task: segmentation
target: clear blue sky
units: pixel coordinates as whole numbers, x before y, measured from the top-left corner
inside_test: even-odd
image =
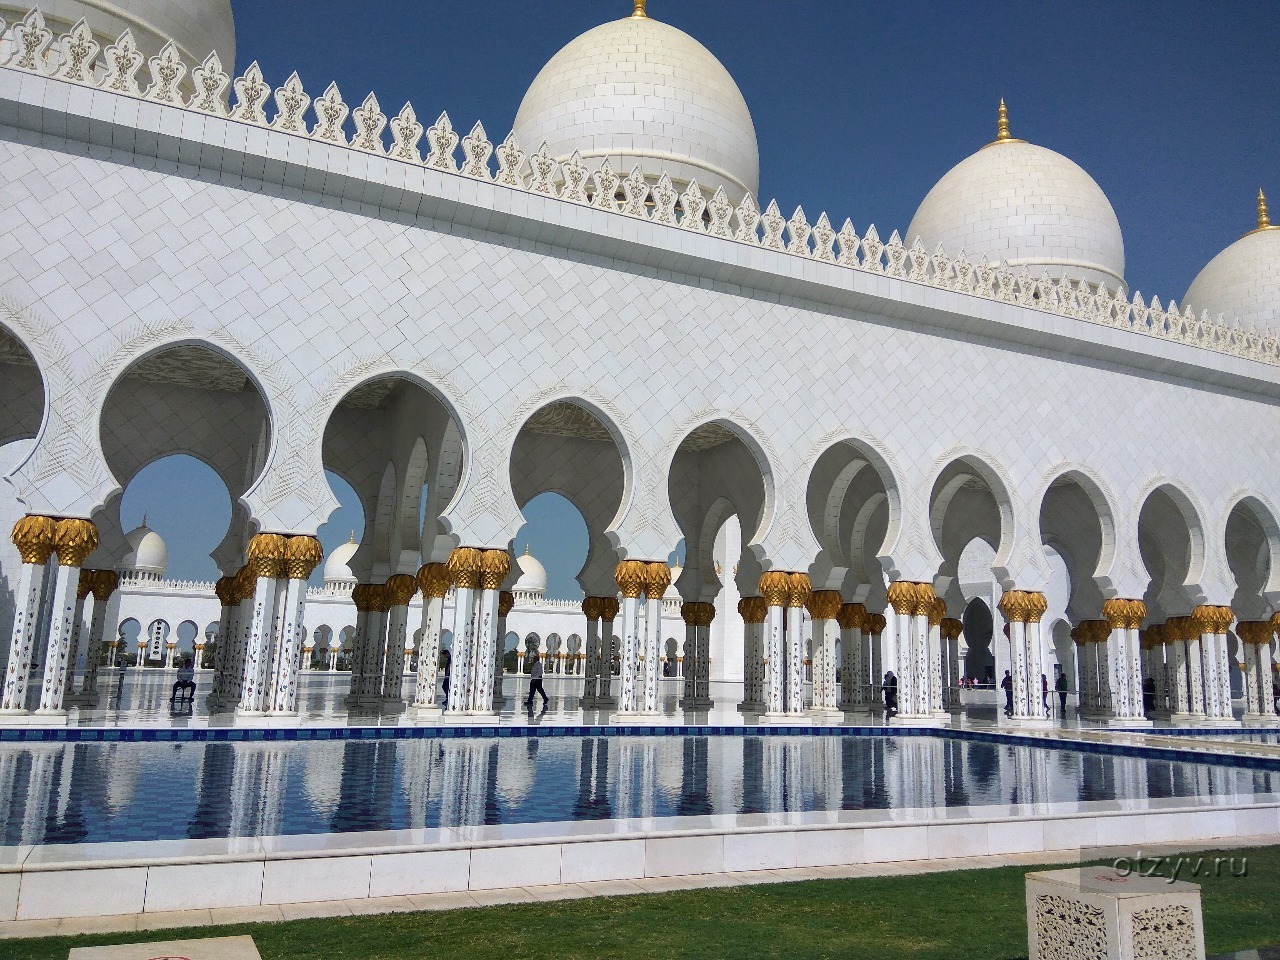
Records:
[[[777,198],[785,212],[802,203],[812,220],[825,209],[837,224],[848,216],[861,231],[874,222],[883,236],[906,228],[919,201],[947,169],[993,138],[996,103],[1006,97],[1015,135],[1059,151],[1082,165],[1108,194],[1124,230],[1130,289],[1179,300],[1202,265],[1253,225],[1255,192],[1261,185],[1280,202],[1280,4],[1275,0],[909,0],[888,4],[802,0],[650,0],[649,13],[690,33],[716,54],[736,79],[753,114],[761,146],[761,199]],[[296,70],[313,97],[335,79],[352,105],[372,90],[390,115],[409,99],[426,125],[445,110],[462,131],[480,119],[495,142],[506,136],[526,87],[558,48],[593,25],[630,13],[630,0],[491,0],[487,3],[391,0],[232,0],[237,24],[237,73],[255,59],[274,86]],[[126,496],[126,525],[147,510],[170,546],[172,576],[213,576],[212,564],[200,558],[221,539],[230,505],[212,474],[166,463],[139,477]],[[531,524],[516,541],[520,553],[527,538],[548,569],[554,595],[574,595],[572,579],[587,551],[580,521],[559,497],[545,497],[527,511]],[[359,507],[346,506],[321,533],[327,550],[363,527]],[[194,502],[209,502],[208,518],[191,516]],[[175,521],[164,520],[166,499],[173,502]],[[176,521],[187,533],[159,527]]]

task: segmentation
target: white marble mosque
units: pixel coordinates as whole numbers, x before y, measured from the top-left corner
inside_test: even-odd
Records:
[[[896,676],[899,725],[950,724],[966,678],[1012,677],[1014,725],[1051,724],[1038,677],[1065,673],[1081,716],[1100,723],[1270,724],[1280,561],[1280,408],[1280,237],[1262,197],[1241,208],[1241,239],[1212,259],[1188,290],[1144,297],[1126,274],[1122,227],[1099,185],[1061,152],[1020,140],[1004,104],[906,223],[854,226],[858,216],[781,208],[759,196],[759,152],[749,104],[706,44],[661,21],[642,1],[567,43],[532,82],[508,134],[434,109],[263,74],[256,63],[233,77],[235,30],[229,0],[44,0],[38,11],[0,1],[0,519],[13,534],[0,551],[0,634],[8,640],[0,719],[55,723],[94,700],[102,675],[124,656],[159,666],[215,637],[208,708],[249,723],[296,719],[300,672],[344,667],[353,705],[397,704],[420,723],[493,719],[507,651],[577,677],[583,705],[643,723],[676,673],[688,710],[724,697],[761,722],[870,720],[884,675]],[[120,494],[142,468],[175,452],[199,458],[226,483],[234,505],[213,585],[165,580],[165,545],[153,531],[121,529]],[[526,503],[547,490],[568,498],[589,528],[581,602],[547,600],[539,562],[511,551]],[[325,557],[314,535],[338,504],[326,470],[354,488],[368,520],[363,538]],[[443,701],[434,671],[447,645],[453,681]]]

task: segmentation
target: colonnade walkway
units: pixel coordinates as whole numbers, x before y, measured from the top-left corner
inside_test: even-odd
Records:
[[[1147,730],[1121,730],[1103,721],[1081,717],[1073,694],[1069,699],[1065,716],[1056,716],[1051,726],[1027,729],[1003,722],[993,690],[963,690],[960,706],[952,711],[950,728],[1050,737],[1068,735],[1074,739],[1156,745],[1162,740],[1181,749],[1193,749],[1198,734],[1214,749],[1280,755],[1280,730],[1199,730],[1158,721]],[[196,673],[197,692],[190,704],[170,704],[175,671],[159,669],[130,669],[121,683],[118,670],[103,671],[101,704],[95,709],[71,709],[64,722],[71,727],[116,728],[217,728],[255,726],[253,720],[237,716],[234,711],[210,712],[205,702],[213,683],[213,670]],[[381,708],[349,707],[350,673],[315,671],[301,674],[298,715],[292,726],[308,727],[379,726],[383,727],[468,726],[468,721],[440,717],[416,721],[405,705],[415,702],[414,680],[408,680],[403,704],[388,703]],[[547,677],[544,682],[550,699],[544,710],[539,696],[526,708],[529,677],[509,674],[504,677],[498,726],[616,726],[617,716],[610,710],[582,708],[582,677]],[[763,724],[761,716],[739,710],[743,685],[731,683],[711,684],[712,708],[692,711],[679,706],[684,682],[668,678],[661,683],[658,715],[634,726],[712,726],[749,727]],[[788,725],[887,727],[882,710],[837,718],[800,716],[788,719]],[[31,727],[50,726],[49,718],[32,716]],[[270,727],[290,726],[273,717]],[[492,727],[494,719],[485,717],[480,723]]]

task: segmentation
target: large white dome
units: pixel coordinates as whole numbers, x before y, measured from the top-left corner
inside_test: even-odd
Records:
[[[1229,320],[1257,326],[1261,332],[1280,336],[1280,226],[1271,225],[1266,211],[1265,198],[1259,193],[1259,227],[1226,248],[1205,266],[1189,287],[1182,306],[1189,306],[1198,314],[1206,310],[1213,319],[1220,314]]]
[[[544,566],[534,557],[530,555],[526,546],[526,553],[516,559],[516,565],[518,572],[518,577],[512,588],[512,592],[523,593],[544,594],[547,587],[547,575]]]
[[[126,534],[125,538],[129,548],[119,567],[123,571],[149,574],[162,578],[167,568],[167,546],[159,534],[148,528],[144,517],[142,525]]]
[[[985,255],[993,263],[1004,259],[1017,272],[1024,267],[1035,277],[1046,271],[1051,275],[1107,284],[1111,288],[1124,287],[1124,247],[1121,229],[1111,204],[1097,183],[1077,164],[1052,150],[1008,137],[1002,114],[1002,139],[990,144],[952,168],[925,197],[908,228],[908,246],[918,237],[931,255],[940,244],[952,258],[963,250],[973,263]]]
[[[235,30],[230,0],[77,0],[10,0],[0,0],[0,18],[10,23],[20,20],[32,6],[38,6],[48,26],[57,35],[66,32],[83,18],[103,46],[113,43],[128,28],[141,49],[148,56],[156,54],[168,40],[173,40],[188,65],[199,64],[212,50],[217,52],[226,71],[230,73],[235,62]],[[148,76],[145,65],[140,76]]]
[[[624,177],[636,166],[655,177],[665,172],[681,187],[694,178],[708,192],[721,185],[736,204],[746,192],[758,192],[759,154],[753,119],[738,86],[718,59],[699,42],[678,29],[643,15],[643,4],[638,4],[641,14],[598,26],[571,41],[548,62],[528,89],[515,119],[514,131],[523,148],[533,153],[545,142],[554,156],[565,161],[577,150],[588,167],[595,169],[607,156],[615,171]]]
[[[333,583],[355,583],[357,578],[349,566],[351,560],[360,547],[353,535],[348,542],[341,545],[333,550],[326,561],[324,568],[323,577],[326,584]]]

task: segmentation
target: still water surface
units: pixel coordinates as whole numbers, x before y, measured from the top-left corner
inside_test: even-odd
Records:
[[[1219,766],[927,737],[648,736],[292,742],[65,743],[0,745],[0,845],[258,836],[621,818],[1026,804],[1177,797],[1227,798],[1236,794],[1275,793],[1280,774]]]

